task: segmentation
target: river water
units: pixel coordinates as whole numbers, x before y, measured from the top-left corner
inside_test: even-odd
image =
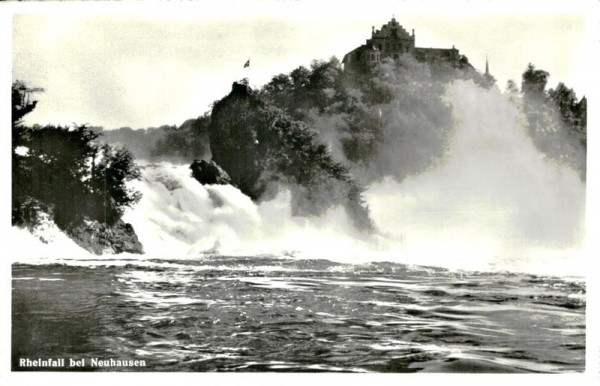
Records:
[[[12,344],[13,370],[164,371],[246,371],[409,372],[582,372],[585,367],[585,285],[583,280],[526,274],[461,272],[391,263],[346,264],[323,260],[304,260],[281,256],[239,257],[208,255],[192,259],[133,259],[104,257],[98,260],[64,260],[59,264],[13,264],[12,315]],[[20,368],[20,358],[82,358],[88,360],[84,368]],[[90,358],[136,359],[145,361],[145,367],[92,367]]]

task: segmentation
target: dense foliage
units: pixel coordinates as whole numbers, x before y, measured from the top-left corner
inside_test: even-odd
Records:
[[[129,127],[123,127],[115,129],[105,130],[101,127],[91,127],[95,132],[102,135],[97,140],[113,145],[125,147],[133,154],[136,159],[152,159],[151,152],[156,143],[164,137],[166,132],[173,127],[168,125],[164,125],[159,127],[152,127],[140,129],[133,129]]]
[[[362,199],[362,189],[355,180],[356,175],[364,184],[389,176],[400,181],[411,174],[420,173],[444,156],[453,124],[451,111],[443,99],[448,81],[465,78],[487,87],[493,85],[493,78],[480,75],[470,65],[459,69],[444,63],[427,64],[407,55],[397,60],[385,60],[367,73],[354,73],[344,70],[336,57],[326,61],[314,61],[309,68],[301,66],[286,74],[280,74],[255,93],[243,84],[235,84],[231,94],[215,104],[210,121],[210,143],[213,159],[224,168],[239,188],[254,199],[264,198],[278,182],[292,187],[293,208],[298,213],[316,213],[334,205],[343,204],[359,226],[370,225],[367,208]]]
[[[334,57],[327,61],[314,61],[309,68],[301,66],[286,74],[279,74],[258,91],[260,98],[279,108],[294,120],[303,122],[316,130],[319,141],[327,145],[335,160],[346,165],[366,183],[387,176],[400,180],[411,174],[420,173],[443,156],[450,130],[453,125],[451,111],[443,99],[446,83],[456,79],[470,79],[481,86],[490,87],[494,82],[493,77],[480,74],[467,63],[458,69],[445,62],[428,63],[420,62],[407,55],[394,61],[385,60],[368,73],[353,73],[343,70],[341,63]],[[177,162],[190,162],[196,159],[210,159],[210,143],[216,140],[207,136],[211,117],[206,114],[196,119],[190,119],[179,127],[165,126],[159,128],[160,136],[150,129],[145,132],[125,128],[106,132],[105,136],[108,141],[124,144],[139,157],[154,160],[166,159]],[[146,148],[151,151],[136,151],[138,145],[152,139]]]
[[[188,162],[191,160],[203,158],[209,152],[208,147],[209,143],[208,134],[208,127],[210,120],[208,113],[196,119],[191,119],[185,122],[179,127],[170,127],[165,130],[164,136],[156,141],[152,147],[150,157],[161,158],[179,159]]]
[[[444,63],[429,64],[417,61],[412,57],[407,55],[395,61],[389,60],[381,62],[371,73],[353,74],[343,70],[340,62],[334,57],[327,61],[314,61],[309,68],[301,66],[286,74],[279,74],[258,91],[259,97],[282,110],[294,120],[301,121],[314,128],[318,134],[318,140],[326,144],[336,160],[351,167],[354,173],[361,175],[367,181],[389,175],[400,180],[412,173],[418,173],[435,161],[443,153],[445,141],[452,123],[450,110],[443,100],[444,88],[447,82],[455,79],[468,78],[488,88],[494,82],[475,71],[469,64],[459,69]],[[210,115],[206,114],[196,119],[188,120],[179,127],[165,126],[159,128],[160,136],[153,133],[124,128],[106,132],[105,136],[108,141],[126,144],[138,157],[189,162],[195,159],[210,158],[210,141],[208,134]],[[136,146],[150,139],[149,152],[136,151]]]
[[[362,189],[352,178],[346,168],[333,160],[326,146],[319,143],[316,132],[303,122],[294,119],[280,109],[263,100],[245,85],[235,83],[232,93],[214,105],[210,126],[211,148],[213,160],[225,170],[241,191],[254,199],[262,199],[274,193],[279,186],[284,185],[292,191],[292,206],[295,214],[318,214],[333,206],[343,205],[356,226],[363,228],[372,228],[366,205],[361,197]]]
[[[586,169],[587,123],[587,101],[585,97],[578,99],[574,91],[560,82],[555,89],[546,90],[547,85],[550,74],[544,70],[536,69],[533,64],[529,64],[522,76],[521,92],[523,96],[523,107],[528,123],[530,134],[536,146],[548,156],[558,161],[566,164],[578,171],[582,179],[585,179]],[[515,92],[515,85],[513,81],[509,86],[509,91]]]
[[[105,130],[100,127],[92,127],[95,132],[102,134],[99,140],[106,143],[126,147],[138,159],[153,161],[168,161],[178,163],[189,163],[196,159],[210,159],[210,151],[208,133],[209,115],[207,113],[196,119],[189,119],[178,127],[174,125],[165,125],[141,129],[133,129],[129,127],[122,127],[117,129]]]
[[[455,68],[445,63],[421,63],[408,54],[396,60],[385,59],[369,72],[359,73],[344,71],[336,57],[326,61],[314,61],[309,68],[299,67],[288,74],[277,75],[260,90],[261,96],[287,113],[317,129],[321,141],[327,144],[336,159],[350,166],[355,174],[360,176],[366,182],[388,176],[401,180],[408,175],[421,172],[443,156],[447,139],[453,123],[450,109],[445,103],[443,97],[447,82],[457,79],[470,79],[486,88],[493,84],[493,78],[486,78],[471,67]]]
[[[12,125],[12,219],[13,225],[28,226],[35,225],[41,213],[50,213],[59,227],[63,229],[70,229],[80,224],[87,219],[107,224],[112,224],[119,220],[125,208],[133,205],[139,200],[140,194],[127,188],[127,181],[139,178],[140,173],[130,152],[123,148],[114,147],[98,142],[99,134],[85,126],[68,127],[52,126],[39,126],[29,127],[21,123],[22,114],[13,114]],[[12,89],[12,99],[13,111],[32,111],[35,105],[26,94],[29,89],[21,87],[22,82],[14,82]]]

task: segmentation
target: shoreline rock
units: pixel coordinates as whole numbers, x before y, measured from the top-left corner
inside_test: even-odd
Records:
[[[108,254],[117,254],[126,252],[137,254],[144,254],[143,246],[139,240],[132,225],[121,220],[112,225],[103,224],[97,221],[90,221],[88,220],[68,231],[66,233],[73,241],[86,250],[97,255]]]
[[[216,184],[223,185],[232,184],[232,180],[225,170],[224,170],[217,164],[214,161],[196,160],[189,166],[192,171],[192,177],[202,184]]]

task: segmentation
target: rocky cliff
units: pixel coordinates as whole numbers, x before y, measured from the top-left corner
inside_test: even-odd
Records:
[[[302,122],[294,120],[282,111],[259,98],[255,92],[246,85],[234,83],[230,94],[216,103],[213,109],[209,129],[212,159],[226,171],[233,183],[254,200],[259,200],[283,187],[289,188],[292,193],[292,206],[296,215],[318,214],[333,206],[342,205],[356,226],[360,228],[373,229],[367,208],[362,198],[362,189],[350,175],[345,167],[333,160],[326,146],[318,142],[317,133]]]

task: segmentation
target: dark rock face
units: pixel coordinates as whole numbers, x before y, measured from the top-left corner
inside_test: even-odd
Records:
[[[234,83],[230,94],[215,105],[212,112],[209,131],[212,156],[212,160],[225,169],[232,180],[242,191],[253,199],[258,199],[267,187],[258,182],[263,168],[259,161],[265,157],[266,149],[258,140],[259,132],[266,122],[261,122],[262,104],[247,85]]]
[[[88,221],[68,231],[69,236],[80,246],[88,251],[98,255],[105,254],[116,254],[126,252],[140,254],[144,253],[143,247],[139,240],[131,224],[119,220],[113,225],[109,225],[94,221]]]
[[[230,176],[218,165],[214,161],[196,160],[189,166],[192,171],[192,177],[202,184],[218,184],[223,185],[232,183]]]
[[[308,215],[319,214],[331,207],[342,205],[357,227],[365,229],[372,229],[372,224],[367,207],[362,198],[362,189],[353,179],[346,168],[333,160],[326,146],[318,142],[317,133],[301,121],[296,121],[279,109],[268,104],[261,99],[246,85],[234,83],[230,94],[215,104],[212,112],[209,130],[213,160],[229,174],[232,182],[245,194],[255,200],[263,198],[282,185],[288,187],[292,193],[292,208],[295,215]]]

